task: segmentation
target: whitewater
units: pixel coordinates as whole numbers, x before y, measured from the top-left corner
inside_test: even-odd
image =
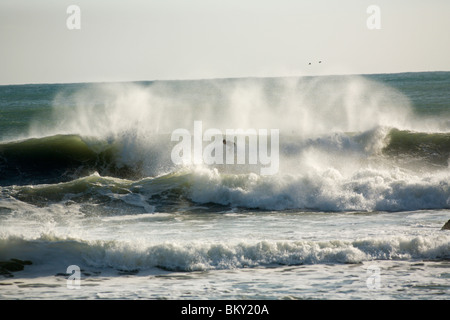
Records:
[[[27,262],[20,271],[0,270],[0,298],[5,299],[366,299],[449,299],[450,231],[440,229],[450,218],[450,72],[429,72],[380,75],[226,79],[116,83],[95,83],[0,86],[0,263],[16,259]],[[279,129],[279,170],[274,175],[260,175],[260,166],[246,163],[219,165],[173,163],[171,153],[177,142],[170,139],[173,131],[181,129],[192,132],[197,121],[225,133],[227,129]],[[70,288],[73,278],[69,266],[79,267],[79,289]]]

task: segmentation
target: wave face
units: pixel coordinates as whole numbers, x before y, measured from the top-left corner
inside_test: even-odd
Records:
[[[378,129],[358,135],[344,134],[305,140],[291,137],[280,147],[282,166],[279,174],[272,176],[262,176],[247,170],[245,165],[228,168],[210,166],[180,167],[171,164],[173,172],[153,177],[146,177],[144,173],[144,158],[138,163],[125,162],[121,156],[123,146],[96,141],[85,142],[79,135],[55,136],[9,143],[0,145],[4,188],[11,195],[23,201],[44,205],[49,202],[68,200],[82,202],[88,199],[95,202],[118,201],[122,194],[132,197],[142,197],[141,207],[166,205],[160,198],[174,199],[174,205],[182,199],[195,203],[213,203],[225,206],[270,210],[302,209],[332,211],[393,211],[450,208],[450,173],[448,166],[450,133],[421,133],[405,131]],[[114,190],[109,195],[104,194],[106,189]],[[9,188],[10,183],[15,185],[14,189]]]
[[[450,152],[450,133],[438,132],[440,133],[419,132],[405,131],[394,129],[388,133],[388,144],[383,148],[383,153],[398,161],[399,160],[426,164],[430,166],[445,167],[449,166]]]
[[[18,141],[0,143],[0,167],[2,171],[1,185],[18,184],[31,184],[54,183],[68,181],[97,172],[106,176],[133,178],[141,177],[139,160],[133,163],[126,163],[121,161],[120,154],[126,146],[114,141],[107,141],[89,137],[83,137],[79,135],[56,135],[37,138],[31,138]]]
[[[150,166],[153,160],[166,163],[165,170],[177,170],[174,164],[170,164],[170,153],[174,143],[166,141],[171,138],[166,135],[153,136],[155,142],[158,138],[158,143],[149,143],[146,147],[148,152],[165,153],[165,158],[161,155],[153,157],[149,160],[135,155],[129,155],[128,159],[124,157],[129,147],[124,142],[114,140],[108,141],[90,137],[83,137],[79,135],[57,135],[38,138],[32,138],[11,142],[0,143],[0,167],[2,171],[2,184],[25,184],[61,182],[97,173],[104,176],[132,179],[137,179],[145,177],[145,165]],[[334,156],[343,156],[351,154],[360,158],[364,156],[368,158],[376,156],[385,160],[389,158],[398,164],[409,165],[417,164],[425,169],[440,168],[448,168],[450,152],[450,133],[435,133],[421,132],[384,128],[379,128],[360,134],[341,134],[336,133],[332,136],[324,136],[314,139],[305,139],[293,136],[282,137],[280,144],[280,153],[286,163],[293,160],[298,161],[305,153],[315,151]],[[160,162],[159,168],[163,168]]]

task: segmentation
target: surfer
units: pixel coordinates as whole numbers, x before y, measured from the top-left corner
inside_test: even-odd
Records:
[[[229,141],[225,139],[223,139],[223,144],[226,148],[225,151],[226,157],[230,157],[230,156],[236,160],[237,154],[237,146],[235,142],[233,141]],[[232,163],[236,163],[235,161]]]
[[[225,139],[223,139],[223,144],[229,148],[235,147],[233,148],[237,147],[236,146],[235,142],[229,141],[228,141]]]

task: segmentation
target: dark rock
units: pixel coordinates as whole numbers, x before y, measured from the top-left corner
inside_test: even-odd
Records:
[[[441,229],[442,230],[450,230],[450,220],[448,220]]]
[[[13,274],[6,270],[0,267],[0,276],[7,277],[13,277]]]
[[[8,261],[4,262],[0,262],[0,266],[1,268],[6,270],[7,271],[15,272],[16,271],[20,271],[24,269],[24,267],[23,265],[16,262],[11,261]]]
[[[25,265],[29,265],[33,263],[32,262],[27,260],[11,259],[8,261],[0,261],[0,275],[2,275],[6,277],[10,277],[14,276],[10,273],[23,270]]]

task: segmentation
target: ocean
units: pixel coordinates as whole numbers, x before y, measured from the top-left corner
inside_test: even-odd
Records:
[[[0,299],[141,299],[206,300],[389,299],[444,299],[450,298],[450,231],[441,229],[450,217],[450,71],[389,74],[272,78],[255,78],[99,83],[0,85]],[[229,143],[240,148],[224,161]],[[261,153],[266,143],[270,147],[268,153]],[[237,134],[233,137],[226,135],[231,129]]]

